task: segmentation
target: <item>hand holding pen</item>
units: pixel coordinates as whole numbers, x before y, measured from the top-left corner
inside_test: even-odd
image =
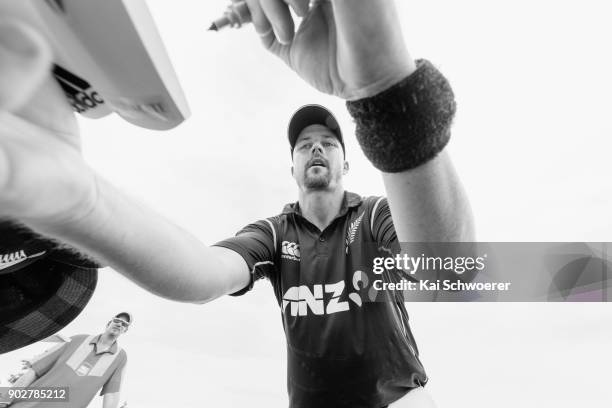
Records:
[[[377,94],[403,79],[415,70],[415,64],[407,51],[393,0],[262,0],[234,1],[224,16],[213,23],[212,31],[228,26],[239,27],[248,22],[252,22],[265,47],[280,58],[310,84],[320,91],[347,99],[357,99]],[[290,8],[302,19],[297,30]]]

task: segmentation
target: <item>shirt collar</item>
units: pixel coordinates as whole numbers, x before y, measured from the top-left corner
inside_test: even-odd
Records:
[[[362,198],[357,194],[351,192],[345,191],[340,211],[338,216],[343,216],[347,212],[349,208],[353,208],[359,206],[362,202]],[[299,206],[299,201],[294,203],[290,203],[285,206],[282,213],[285,214],[295,214],[302,215]]]
[[[118,350],[117,342],[115,341],[114,341],[110,348],[106,350],[99,354],[105,353],[116,354]],[[97,349],[97,345],[102,335],[100,334],[92,338],[92,339],[89,344],[94,346],[94,350],[98,355]]]

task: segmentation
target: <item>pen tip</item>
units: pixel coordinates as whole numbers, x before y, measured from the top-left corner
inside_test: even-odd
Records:
[[[214,22],[209,28],[208,31],[218,31],[218,28]]]

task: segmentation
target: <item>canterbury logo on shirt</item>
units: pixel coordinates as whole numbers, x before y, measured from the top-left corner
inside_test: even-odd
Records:
[[[283,296],[282,307],[283,314],[290,304],[289,311],[291,316],[306,316],[310,314],[319,315],[327,315],[336,313],[350,311],[349,301],[341,301],[340,299],[345,292],[346,285],[344,281],[328,284],[317,284],[313,285],[312,290],[306,285],[290,287]],[[357,291],[359,291],[364,279],[362,272],[356,271],[353,280],[353,285]],[[362,299],[360,294],[355,292],[348,293],[348,299],[359,307],[362,307]]]
[[[12,253],[6,254],[0,254],[0,270],[4,270],[19,264],[27,260],[35,258],[44,255],[45,251],[29,256],[26,254],[24,250],[20,250]]]
[[[299,245],[295,243],[287,241],[283,241],[281,247],[281,257],[287,259],[296,261],[300,261],[300,254]]]

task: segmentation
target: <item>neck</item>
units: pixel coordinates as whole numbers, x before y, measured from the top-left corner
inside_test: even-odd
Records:
[[[300,190],[299,195],[299,204],[302,216],[317,227],[322,231],[333,221],[340,211],[344,196],[344,189],[340,187],[332,190],[324,190],[308,191]]]
[[[99,343],[105,345],[110,345],[116,341],[118,337],[112,334],[104,332],[100,337],[99,342]]]

